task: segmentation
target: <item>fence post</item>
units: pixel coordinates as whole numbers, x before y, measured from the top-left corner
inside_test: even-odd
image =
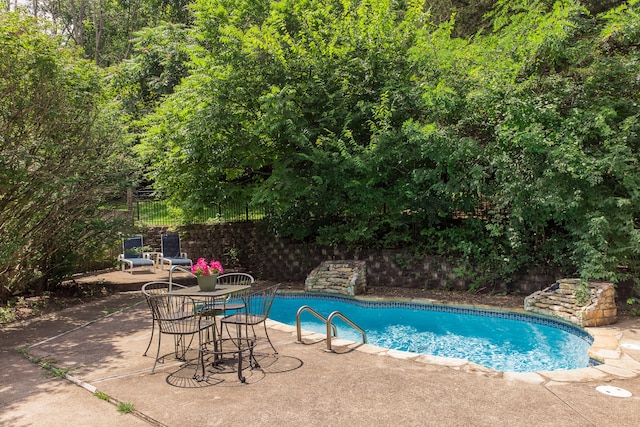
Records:
[[[132,190],[133,189],[129,188],[127,190],[127,210],[132,211],[133,203],[133,195]]]

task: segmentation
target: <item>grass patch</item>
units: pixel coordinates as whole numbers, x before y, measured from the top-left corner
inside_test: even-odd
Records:
[[[127,414],[133,412],[134,408],[134,407],[133,403],[124,402],[120,402],[117,407],[117,411],[122,414]]]
[[[60,368],[54,365],[55,360],[36,357],[30,354],[27,348],[24,348],[16,350],[31,362],[39,366],[47,372],[49,377],[65,377],[73,368]]]
[[[110,401],[110,396],[102,392],[95,391],[94,396],[101,400],[108,401],[106,402]]]

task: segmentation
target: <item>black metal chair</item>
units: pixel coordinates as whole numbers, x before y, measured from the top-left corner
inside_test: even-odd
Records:
[[[229,298],[228,303],[231,304],[237,303],[245,306],[236,312],[225,316],[221,319],[221,325],[224,325],[230,337],[232,337],[229,327],[235,325],[237,338],[243,337],[249,337],[248,330],[251,326],[254,344],[257,339],[255,328],[258,324],[263,324],[266,338],[274,353],[278,353],[269,337],[266,325],[266,320],[268,316],[279,285],[279,284],[260,290],[252,290],[247,292],[236,294]]]
[[[254,277],[247,273],[238,273],[235,272],[231,273],[226,273],[218,276],[217,283],[223,285],[253,285],[255,281]],[[219,301],[218,304],[217,309],[225,314],[230,311],[236,311],[244,308],[244,303],[238,298],[234,298],[231,302],[227,297],[223,301]]]
[[[150,303],[149,298],[154,295],[162,295],[174,288],[177,289],[186,287],[176,283],[172,283],[164,281],[155,281],[146,283],[142,286],[141,290],[150,309],[152,314],[152,330],[148,345],[142,356],[146,356],[152,342],[156,325],[156,321],[155,314]],[[180,343],[179,340],[176,340],[176,357],[178,357],[178,347]],[[183,348],[182,352],[183,354],[187,350]]]
[[[241,298],[236,295],[234,298],[230,299],[226,297],[217,298],[213,303],[208,303],[202,308],[207,311],[206,315],[213,316],[223,314],[243,309],[245,305]],[[217,285],[232,285],[236,286],[247,285],[251,286],[256,281],[249,273],[226,273],[218,276],[217,281]]]
[[[179,339],[184,342],[187,337],[197,337],[198,341],[198,360],[194,376],[195,379],[199,380],[204,378],[204,370],[203,349],[205,348],[206,338],[210,329],[215,327],[215,319],[206,317],[202,315],[202,311],[197,309],[197,305],[193,298],[186,296],[179,296],[168,294],[150,295],[149,302],[160,331],[156,356],[152,370],[152,374],[159,360],[164,361],[164,356],[160,357],[161,338],[163,334],[171,335]],[[198,375],[198,368],[202,368],[200,378]],[[188,347],[188,345],[185,349],[185,354]]]
[[[234,272],[230,273],[225,273],[218,276],[217,281],[219,284],[236,285],[243,285],[247,284],[252,285],[255,281],[254,277],[247,273]]]

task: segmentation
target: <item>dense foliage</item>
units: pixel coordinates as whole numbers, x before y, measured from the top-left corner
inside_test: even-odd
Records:
[[[575,1],[497,1],[478,32],[469,38],[454,37],[455,19],[434,21],[423,2],[286,0],[198,0],[195,5],[195,24],[189,75],[144,123],[146,130],[140,152],[148,163],[157,189],[188,210],[238,193],[272,209],[271,225],[278,235],[325,244],[376,247],[413,247],[423,252],[461,257],[487,281],[504,280],[530,266],[561,269],[563,273],[615,281],[636,270],[640,245],[638,185],[640,64],[638,60],[640,4],[635,0],[595,15]]]
[[[103,251],[117,237],[111,225],[98,208],[107,198],[122,194],[131,183],[132,161],[121,135],[122,126],[116,112],[103,91],[103,74],[95,65],[81,59],[77,51],[64,47],[35,20],[12,13],[2,13],[0,17],[0,142],[0,301],[5,301],[14,294],[47,289],[50,284],[73,272],[74,263],[80,259],[91,259],[94,253]]]
[[[134,2],[33,2],[33,14],[47,17],[50,27],[3,11],[0,20],[0,299],[64,275],[73,259],[97,251],[117,235],[97,209],[104,200],[134,184],[133,157],[124,141],[135,146],[153,188],[189,217],[204,206],[226,200],[245,201],[269,208],[268,225],[280,236],[322,244],[363,248],[413,248],[417,253],[456,257],[465,274],[479,277],[475,284],[507,281],[526,268],[537,267],[561,270],[562,274],[616,281],[637,276],[640,246],[639,193],[640,1],[462,0],[401,1],[377,0],[204,0],[138,0]],[[99,70],[79,57],[113,68]]]

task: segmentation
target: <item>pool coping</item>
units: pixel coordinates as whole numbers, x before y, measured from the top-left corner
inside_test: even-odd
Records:
[[[640,328],[640,318],[606,326],[581,328],[577,325],[548,316],[533,314],[522,309],[498,307],[487,305],[452,304],[432,299],[420,298],[365,296],[348,296],[337,294],[322,294],[337,297],[351,298],[364,302],[391,302],[425,304],[443,306],[453,306],[466,309],[497,311],[543,318],[574,326],[587,332],[594,340],[588,351],[588,356],[601,364],[578,369],[531,372],[524,373],[499,371],[462,359],[394,350],[344,339],[336,338],[331,339],[332,347],[340,347],[340,352],[351,351],[359,351],[374,355],[391,357],[476,373],[491,377],[501,377],[508,380],[516,380],[531,383],[563,383],[597,381],[610,381],[616,379],[632,379],[640,376],[640,333],[635,336],[625,337],[625,329],[637,332]],[[289,332],[297,339],[297,328],[268,318],[268,326],[284,332]],[[320,342],[327,339],[325,334],[302,330],[302,341]],[[305,292],[282,290],[281,294],[303,294]]]

